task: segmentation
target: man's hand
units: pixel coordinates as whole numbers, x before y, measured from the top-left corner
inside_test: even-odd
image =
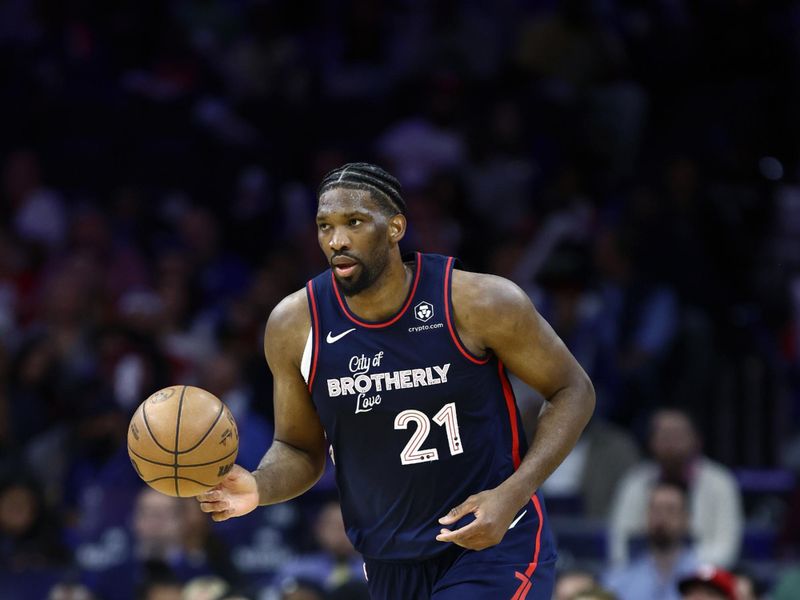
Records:
[[[196,497],[203,512],[210,513],[214,521],[224,521],[230,518],[244,515],[252,511],[258,506],[259,498],[257,483],[253,474],[238,465],[234,465],[233,469],[218,485],[206,492]]]
[[[452,542],[467,549],[480,550],[496,545],[501,541],[518,511],[520,506],[498,488],[471,495],[461,504],[453,509],[445,516],[438,520],[443,525],[451,525],[470,513],[475,514],[475,520],[464,526],[454,531],[443,527],[436,539],[443,542]]]

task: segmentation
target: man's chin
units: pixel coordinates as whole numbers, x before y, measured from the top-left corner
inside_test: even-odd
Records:
[[[334,273],[334,277],[342,292],[345,296],[350,297],[357,295],[364,290],[367,286],[363,285],[362,279],[354,276],[349,276],[345,278],[341,278]]]

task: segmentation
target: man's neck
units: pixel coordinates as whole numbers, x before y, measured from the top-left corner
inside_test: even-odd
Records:
[[[687,485],[690,484],[694,476],[696,460],[694,457],[682,463],[671,465],[660,465],[662,476],[663,478],[673,480],[680,481]]]
[[[381,321],[389,318],[400,310],[409,292],[413,279],[413,270],[406,267],[402,260],[398,258],[389,261],[388,265],[379,278],[367,289],[353,296],[345,297],[346,304],[352,312],[360,318],[369,321]]]
[[[651,554],[657,570],[660,574],[666,577],[671,575],[679,559],[683,547],[679,544],[668,548],[651,548]]]

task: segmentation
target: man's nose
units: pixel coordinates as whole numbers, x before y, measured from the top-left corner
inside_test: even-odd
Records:
[[[334,229],[329,241],[329,247],[334,250],[340,250],[344,249],[349,248],[350,242],[349,238],[346,233],[342,228],[334,228]]]

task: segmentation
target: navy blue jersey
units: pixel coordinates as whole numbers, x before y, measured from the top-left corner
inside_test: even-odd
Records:
[[[495,356],[476,357],[462,344],[455,329],[450,291],[454,258],[418,253],[414,257],[414,277],[410,291],[398,313],[383,322],[365,322],[350,311],[330,269],[307,283],[313,342],[308,379],[309,388],[331,448],[347,534],[357,550],[367,557],[382,560],[419,560],[437,555],[449,546],[435,539],[441,527],[437,520],[470,495],[496,487],[514,472],[527,448],[515,399],[503,365]]]

